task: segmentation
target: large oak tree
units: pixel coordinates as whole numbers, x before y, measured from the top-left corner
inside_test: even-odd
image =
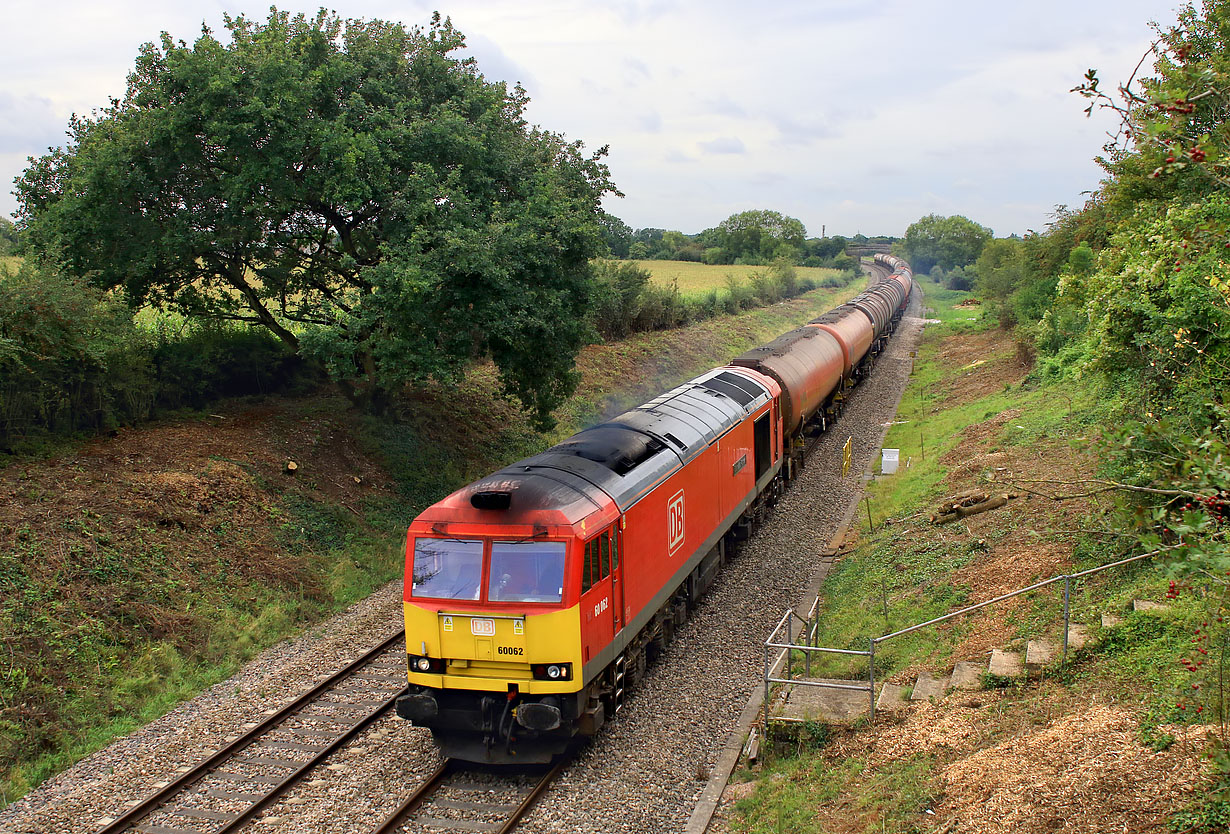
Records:
[[[452,379],[476,356],[492,357],[505,387],[543,418],[575,384],[573,360],[584,339],[590,258],[603,252],[599,199],[613,188],[601,152],[584,154],[581,144],[526,124],[524,90],[486,81],[472,61],[456,56],[465,38],[437,15],[426,30],[381,21],[343,20],[330,13],[293,17],[274,9],[264,23],[226,17],[227,43],[205,29],[192,45],[166,36],[142,47],[124,97],[86,118],[73,117],[67,147],[33,160],[17,184],[22,217],[37,252],[102,287],[123,289],[132,302],[176,307],[189,316],[234,320],[266,327],[292,348],[321,359],[357,400],[375,400],[399,384]]]

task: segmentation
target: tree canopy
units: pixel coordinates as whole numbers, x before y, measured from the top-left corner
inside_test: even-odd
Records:
[[[22,216],[34,248],[63,268],[106,288],[122,287],[131,302],[169,305],[191,316],[236,320],[267,327],[289,346],[322,360],[355,398],[371,400],[401,383],[454,378],[472,357],[491,356],[505,386],[543,419],[575,383],[571,364],[584,339],[590,258],[604,252],[599,199],[613,189],[602,155],[525,122],[526,92],[484,79],[471,59],[457,58],[464,36],[436,14],[427,30],[376,20],[343,20],[331,13],[294,17],[272,8],[266,23],[226,16],[226,44],[205,29],[192,46],[167,36],[142,46],[123,98],[87,118],[73,117],[68,147],[34,160],[17,184]]]
[[[938,265],[945,270],[974,263],[978,259],[983,247],[992,237],[992,231],[960,215],[946,217],[930,214],[910,225],[907,230],[902,243],[906,256],[916,272],[923,273],[929,272],[933,266]]]
[[[792,261],[797,260],[806,240],[806,230],[802,221],[771,210],[749,210],[732,215],[721,222],[718,226],[703,233],[701,239],[707,248],[720,248],[726,257],[725,263],[739,261],[757,263],[767,263],[777,258],[786,257]]]
[[[6,217],[0,216],[0,255],[7,255],[14,254],[20,247],[20,235],[14,223]]]

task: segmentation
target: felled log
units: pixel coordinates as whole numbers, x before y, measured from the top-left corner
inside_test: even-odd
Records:
[[[988,496],[985,492],[975,491],[951,496],[942,500],[939,505],[937,511],[940,514],[952,512],[961,507],[966,507],[976,505],[987,500]]]
[[[932,522],[936,524],[944,524],[1004,506],[1010,500],[1017,498],[1017,494],[1005,493],[968,505],[953,506],[949,509],[945,510],[942,504],[940,513],[931,517]]]

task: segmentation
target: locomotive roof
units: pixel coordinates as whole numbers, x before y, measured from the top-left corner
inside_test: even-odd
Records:
[[[705,450],[707,446],[771,399],[770,391],[752,375],[724,368],[709,372],[615,418],[582,431],[542,453],[510,465],[460,490],[443,503],[468,508],[475,493],[509,493],[509,504],[499,521],[514,523],[525,513],[559,512],[564,523],[576,523],[613,501],[622,514],[659,482]]]

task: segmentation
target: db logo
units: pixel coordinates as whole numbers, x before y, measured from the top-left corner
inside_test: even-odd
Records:
[[[474,636],[493,636],[495,633],[495,622],[491,619],[480,619],[476,618],[471,620],[471,631]]]
[[[668,507],[668,532],[669,554],[673,555],[682,544],[685,537],[684,494],[682,490],[671,498]]]

